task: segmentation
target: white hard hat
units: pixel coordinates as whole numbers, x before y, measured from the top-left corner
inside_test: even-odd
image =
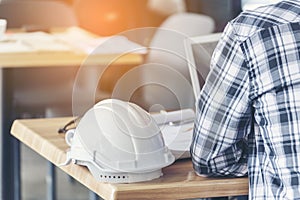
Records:
[[[173,163],[175,159],[173,155],[165,145],[162,135],[158,126],[153,118],[144,110],[135,104],[115,99],[108,99],[100,102],[90,109],[86,113],[80,121],[76,129],[67,132],[66,139],[71,148],[67,153],[67,160],[65,164],[67,164],[72,160],[77,164],[83,165],[87,166],[95,178],[101,181],[107,182],[124,183],[136,182],[150,180],[160,177],[162,174],[161,169]]]

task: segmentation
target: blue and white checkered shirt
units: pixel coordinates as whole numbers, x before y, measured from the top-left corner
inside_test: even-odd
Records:
[[[250,189],[249,194],[250,199],[300,199],[300,0],[288,0],[259,8],[254,11],[245,11],[227,25],[220,41],[213,55],[211,63],[211,71],[201,92],[198,102],[197,114],[191,151],[192,159],[195,171],[200,175],[217,176],[245,176],[248,172]]]

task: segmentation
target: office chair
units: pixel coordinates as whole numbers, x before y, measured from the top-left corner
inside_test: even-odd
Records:
[[[194,104],[192,88],[188,71],[188,67],[184,47],[184,39],[190,37],[208,34],[213,32],[215,28],[215,24],[212,18],[204,15],[192,13],[176,13],[167,18],[156,31],[150,43],[149,49],[149,53],[146,58],[144,70],[141,70],[140,77],[145,84],[139,89],[140,96],[136,94],[137,98],[132,100],[147,110],[158,111],[162,109],[167,110],[174,110],[186,108],[193,108]]]

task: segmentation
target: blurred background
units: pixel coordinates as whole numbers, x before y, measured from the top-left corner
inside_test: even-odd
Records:
[[[79,26],[84,28],[92,32],[103,36],[115,34],[127,30],[140,27],[159,26],[168,16],[177,12],[193,12],[206,14],[212,17],[216,20],[217,24],[216,30],[222,30],[227,22],[238,14],[241,10],[241,4],[240,0],[159,0],[52,0],[55,1],[62,1],[73,8],[79,23]],[[0,3],[3,3],[13,1],[27,1],[25,0],[1,0]],[[242,0],[243,4],[252,0]],[[44,1],[42,0],[34,0],[37,1]]]

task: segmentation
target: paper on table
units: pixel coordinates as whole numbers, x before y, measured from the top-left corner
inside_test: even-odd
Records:
[[[195,116],[195,114],[194,110],[190,109],[181,109],[183,110],[169,111],[171,112],[164,111],[158,112],[160,113],[154,113],[150,115],[154,118],[154,119],[158,125],[160,125],[177,122],[182,121],[190,120],[194,120]]]
[[[44,51],[71,51],[72,47],[69,45],[60,40],[59,40],[51,35],[43,32],[34,32],[30,33],[17,33],[6,35],[5,39],[0,41],[0,52],[3,53],[23,52]]]
[[[37,51],[71,51],[72,49],[72,47],[61,40],[60,40],[53,36],[53,35],[42,32],[34,32],[32,33],[21,33],[12,35],[12,39],[19,40],[17,41],[21,41],[27,44]]]
[[[125,36],[110,36],[112,37],[100,38],[89,41],[85,44],[86,46],[87,53],[96,54],[114,54],[129,53],[146,54],[147,52],[147,48],[140,45],[127,39]]]
[[[166,144],[170,150],[174,155],[176,159],[190,157],[189,151],[192,140],[193,132],[194,121],[195,115],[194,110],[190,109],[185,109],[169,112],[165,112],[165,111],[151,115],[159,126]]]
[[[110,54],[133,53],[139,53],[143,54],[147,53],[147,48],[129,40],[124,36],[98,37],[96,38],[87,32],[81,29],[75,27],[71,27],[67,31],[55,34],[50,34],[43,32],[21,33],[16,33],[10,34],[5,36],[5,39],[0,41],[0,52],[3,53],[24,52],[43,51],[70,51],[79,50],[84,52],[88,54]]]
[[[77,27],[71,27],[62,32],[53,33],[53,37],[54,36],[59,39],[63,41],[67,42],[73,45],[77,45],[76,44],[81,41],[91,40],[89,39],[93,39],[97,36],[95,36],[88,32],[84,30]]]
[[[139,44],[129,40],[126,36],[117,35],[108,37],[95,37],[83,30],[76,27],[71,27],[67,31],[54,35],[59,39],[63,40],[76,48],[83,50],[86,54],[111,54],[130,53],[147,54],[147,48],[140,45]]]
[[[0,53],[13,53],[26,52],[30,52],[34,50],[33,48],[19,41],[9,40],[5,40],[0,41]]]
[[[178,126],[164,125],[160,126],[161,131],[166,145],[170,150],[172,152],[176,159],[190,157],[189,151],[192,140],[193,134],[193,127],[194,123],[189,123],[182,125]]]

